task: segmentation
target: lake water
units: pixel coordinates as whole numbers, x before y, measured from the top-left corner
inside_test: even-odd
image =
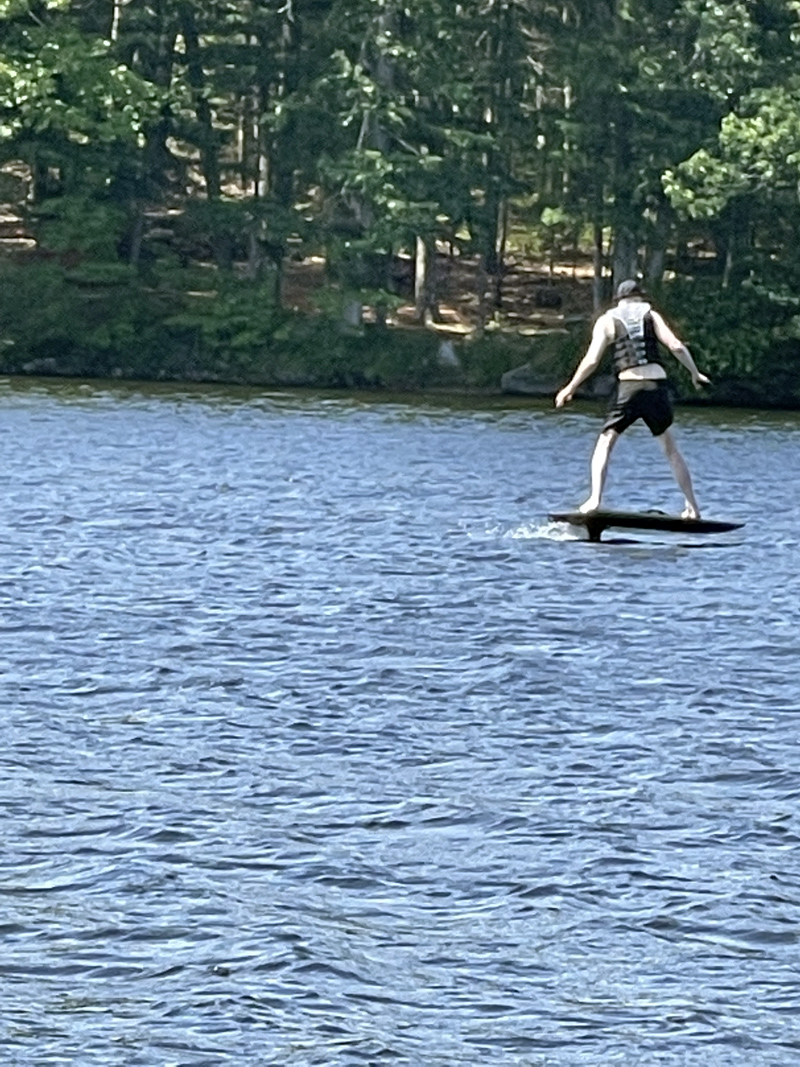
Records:
[[[595,546],[547,520],[547,511],[581,500],[599,413],[590,407],[557,412],[545,404],[447,402],[11,381],[0,384],[2,707],[0,1042],[3,1064],[93,1067],[252,1065],[663,1065],[778,1067],[800,1062],[800,858],[798,834],[800,691],[799,415],[681,410],[676,431],[707,515],[745,520],[744,530],[713,538],[642,534]],[[659,447],[634,427],[613,457],[608,504],[674,510],[681,505]]]

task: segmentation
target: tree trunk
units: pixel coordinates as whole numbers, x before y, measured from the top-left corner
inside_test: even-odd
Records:
[[[604,271],[603,229],[601,224],[596,223],[594,227],[593,240],[593,308],[597,312],[606,302]]]
[[[263,256],[260,242],[256,230],[257,222],[254,220],[251,224],[247,234],[248,239],[247,244],[248,252],[247,271],[248,277],[252,280],[258,280],[261,276],[263,268]]]
[[[298,138],[296,117],[290,107],[284,114],[284,121],[272,138],[269,167],[270,175],[270,195],[285,207],[289,207],[294,199],[295,170],[294,155]],[[300,36],[300,27],[295,15],[293,0],[287,0],[282,9],[284,16],[281,29],[279,58],[280,74],[278,81],[278,95],[283,100],[289,100],[298,89],[300,82],[299,64]],[[265,69],[261,74],[263,84],[267,74]],[[274,44],[269,43],[268,48],[274,48]]]
[[[195,92],[195,109],[200,129],[199,146],[201,157],[201,166],[206,185],[207,196],[209,200],[217,200],[221,194],[221,182],[217,138],[213,125],[213,118],[211,108],[205,93],[205,75],[195,10],[189,3],[182,3],[179,8],[179,15],[186,53],[188,81]]]
[[[494,275],[494,296],[493,301],[495,308],[501,309],[503,301],[502,293],[505,265],[505,253],[507,241],[508,223],[508,202],[505,197],[501,197],[498,213],[497,248],[497,256],[496,269]]]
[[[143,210],[139,208],[132,229],[131,234],[129,255],[128,257],[130,266],[137,268],[139,264],[144,234],[144,229],[145,219]]]
[[[638,269],[638,252],[637,243],[634,233],[626,226],[619,226],[614,235],[613,264],[613,285],[614,291],[622,281],[636,277]]]
[[[112,0],[112,16],[109,31],[109,40],[115,43],[119,38],[119,33],[121,14],[122,0]]]
[[[284,265],[283,256],[273,260],[274,264],[273,297],[274,306],[278,308],[282,307],[282,293],[284,269]]]
[[[487,193],[485,249],[486,269],[490,275],[495,275],[499,267],[498,247],[499,241],[499,223],[501,203],[501,199],[491,179],[491,174],[489,174],[490,187]],[[487,165],[487,169],[492,166],[490,161]],[[490,158],[492,153],[487,154]]]
[[[658,210],[647,256],[645,270],[645,279],[647,287],[653,291],[658,291],[662,285],[666,259],[666,251],[670,227],[670,222],[667,208],[662,205]]]
[[[483,336],[488,318],[488,309],[486,295],[488,284],[488,273],[485,255],[481,254],[478,259],[476,283],[476,292],[478,304],[478,311],[477,332],[478,336]]]
[[[721,286],[722,289],[729,289],[734,266],[732,245],[729,243],[726,250],[724,264]]]
[[[440,322],[440,317],[436,295],[436,277],[435,242],[431,239],[417,236],[416,241],[415,272],[415,319],[419,322],[424,322],[429,312],[433,322]]]
[[[665,269],[666,255],[666,249],[664,244],[660,244],[651,248],[647,261],[645,278],[647,287],[651,290],[658,290],[661,286]]]
[[[239,145],[238,155],[240,171],[240,186],[245,195],[259,196],[260,136],[260,122],[261,96],[258,86],[254,86],[242,94],[240,106],[238,139]],[[258,47],[257,39],[253,39],[248,42],[254,52]]]

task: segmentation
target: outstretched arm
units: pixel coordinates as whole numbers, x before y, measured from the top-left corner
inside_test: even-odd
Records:
[[[711,380],[699,371],[687,347],[673,332],[658,313],[654,311],[651,313],[656,335],[661,343],[670,350],[675,357],[690,373],[693,385],[698,389],[705,384],[709,384]]]
[[[572,399],[575,392],[583,382],[591,376],[599,365],[610,339],[607,333],[607,325],[604,316],[597,321],[594,327],[590,344],[586,353],[577,367],[571,379],[557,394],[555,398],[555,406],[560,408]]]

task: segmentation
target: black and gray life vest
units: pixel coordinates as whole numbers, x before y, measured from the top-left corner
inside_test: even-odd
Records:
[[[615,339],[613,345],[614,370],[618,374],[622,371],[649,363],[661,363],[651,312],[651,305],[641,300],[625,300],[611,310],[615,331]]]

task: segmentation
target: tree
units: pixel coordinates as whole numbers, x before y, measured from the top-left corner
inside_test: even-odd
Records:
[[[724,287],[754,274],[774,281],[778,259],[785,279],[788,270],[800,273],[796,250],[800,215],[798,192],[800,180],[800,78],[794,71],[793,53],[800,35],[800,5],[790,0],[777,0],[754,7],[751,18],[745,10],[738,12],[743,19],[725,33],[706,32],[708,74],[703,66],[695,74],[726,107],[714,135],[685,161],[667,170],[663,183],[673,206],[681,216],[710,233],[720,255]]]
[[[574,0],[563,5],[559,18],[549,19],[550,63],[546,68],[545,119],[541,150],[547,154],[547,205],[563,207],[569,215],[590,228],[595,252],[595,303],[609,295],[603,283],[605,240],[607,234],[613,282],[645,270],[652,284],[659,284],[675,219],[661,183],[662,172],[690,154],[709,136],[720,116],[719,106],[702,82],[693,82],[686,73],[697,59],[699,24],[693,24],[681,0]]]

